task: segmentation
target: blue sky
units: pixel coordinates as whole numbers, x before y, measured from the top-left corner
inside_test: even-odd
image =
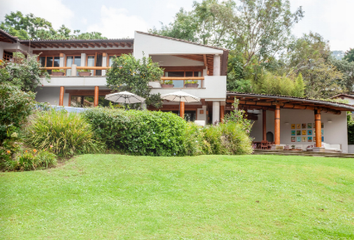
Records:
[[[193,0],[95,0],[0,0],[0,22],[4,19],[5,14],[10,12],[19,10],[26,14],[31,12],[52,22],[54,27],[57,28],[63,24],[72,29],[79,29],[83,32],[88,31],[98,31],[110,38],[133,37],[134,30],[146,31],[154,26],[159,27],[161,22],[168,23],[173,20],[176,12],[182,7],[188,10],[192,9]],[[293,9],[302,6],[305,13],[305,17],[300,23],[296,25],[293,32],[298,37],[310,31],[317,32],[324,36],[324,38],[330,41],[331,50],[347,50],[354,47],[354,33],[352,25],[354,21],[354,14],[352,14],[354,7],[354,0],[290,0]]]

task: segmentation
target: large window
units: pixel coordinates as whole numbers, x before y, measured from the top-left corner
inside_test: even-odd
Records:
[[[165,77],[200,77],[202,76],[202,72],[200,71],[165,71]],[[184,86],[184,81],[180,80],[173,80],[174,89],[175,88],[183,88]],[[198,80],[198,87],[201,87],[201,80]]]
[[[39,61],[42,67],[59,67],[60,65],[60,57],[58,56],[43,56],[45,57],[41,57],[40,56]],[[47,70],[47,71],[50,75],[52,72],[52,70]]]
[[[72,64],[76,64],[77,66],[81,66],[81,56],[67,56],[66,59],[66,66],[71,68]],[[66,75],[69,76],[71,76],[71,69],[67,69]],[[77,74],[78,76],[78,71]]]

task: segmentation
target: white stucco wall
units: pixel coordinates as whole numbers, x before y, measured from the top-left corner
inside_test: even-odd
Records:
[[[354,153],[354,145],[348,145],[348,153]]]
[[[321,119],[324,124],[324,142],[331,144],[341,144],[343,152],[346,153],[348,152],[347,123],[346,112],[342,112],[341,116],[327,113],[321,113]],[[280,118],[281,125],[280,132],[281,132],[280,139],[281,144],[294,145],[314,145],[316,142],[291,142],[291,137],[297,138],[298,136],[291,136],[291,128],[291,124],[314,123],[314,112],[310,110],[301,110],[281,109]],[[255,141],[262,141],[262,114],[260,110],[257,121],[254,121],[253,127],[251,131],[251,135]],[[267,111],[267,132],[271,131],[274,135],[274,111]],[[302,129],[294,129],[297,130],[304,130]],[[331,120],[331,123],[327,122]],[[303,137],[303,135],[299,136],[299,137]],[[312,135],[313,138],[316,135]],[[308,136],[306,134],[306,139]]]
[[[135,32],[134,39],[134,46],[133,55],[137,58],[141,59],[143,57],[143,53],[145,53],[145,56],[154,55],[167,55],[190,54],[223,54],[222,50],[206,47],[174,40],[169,39],[161,37],[152,36]]]
[[[48,87],[58,87],[62,86],[75,87],[90,87],[95,86],[106,87],[106,78],[104,77],[70,77],[72,76],[65,77],[67,76],[59,77],[53,77],[53,75],[49,81],[42,79],[41,82],[43,86]]]
[[[36,101],[39,102],[46,102],[50,104],[51,105],[58,105],[59,103],[60,87],[40,87],[36,89],[37,94],[36,95]],[[66,93],[64,95],[64,103],[63,101],[64,106],[68,106],[69,95],[70,94]]]
[[[204,88],[170,88],[155,88],[151,90],[151,93],[156,94],[156,93],[165,94],[174,92],[180,90],[195,96],[205,99],[211,99],[206,101],[212,101],[217,99],[217,101],[225,101],[226,97],[226,76],[205,76],[204,84]]]

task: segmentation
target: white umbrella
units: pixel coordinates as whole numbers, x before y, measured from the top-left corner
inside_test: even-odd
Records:
[[[185,102],[189,103],[194,102],[200,102],[200,98],[184,92],[182,91],[172,92],[174,93],[163,94],[161,97],[162,99],[176,102],[180,102],[180,115],[183,119],[184,118]]]
[[[162,99],[176,102],[188,102],[186,103],[195,102],[200,102],[200,98],[187,93],[182,91],[179,91],[175,92],[161,95],[161,96]]]
[[[105,98],[107,100],[118,103],[132,104],[137,103],[141,103],[145,101],[145,98],[139,96],[129,92],[125,91],[122,92],[114,93],[106,95]]]

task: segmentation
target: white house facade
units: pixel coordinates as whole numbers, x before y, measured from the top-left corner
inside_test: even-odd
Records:
[[[219,122],[223,115],[221,110],[225,106],[226,94],[226,78],[228,50],[194,43],[172,38],[141,32],[135,32],[134,39],[84,40],[40,40],[36,41],[18,40],[10,35],[4,37],[13,37],[6,42],[0,40],[0,57],[8,60],[13,52],[20,51],[27,54],[34,54],[39,55],[38,60],[41,64],[51,75],[50,81],[42,80],[42,86],[37,89],[36,101],[41,102],[47,102],[53,105],[70,106],[97,106],[104,102],[104,96],[111,92],[106,83],[106,72],[111,66],[113,57],[125,54],[131,54],[139,59],[145,56],[151,57],[154,62],[158,62],[160,67],[164,69],[164,76],[161,81],[172,80],[173,84],[167,88],[158,82],[150,82],[151,92],[163,94],[181,90],[200,98],[200,103],[185,104],[185,115],[192,120],[204,120],[208,123]],[[165,101],[161,111],[168,111],[179,112],[179,103]],[[79,76],[78,72],[83,69],[91,70],[91,76]],[[198,84],[187,84],[189,80],[196,80]],[[61,68],[65,73],[53,73]],[[0,34],[6,34],[3,30]],[[153,108],[149,110],[158,110]]]

